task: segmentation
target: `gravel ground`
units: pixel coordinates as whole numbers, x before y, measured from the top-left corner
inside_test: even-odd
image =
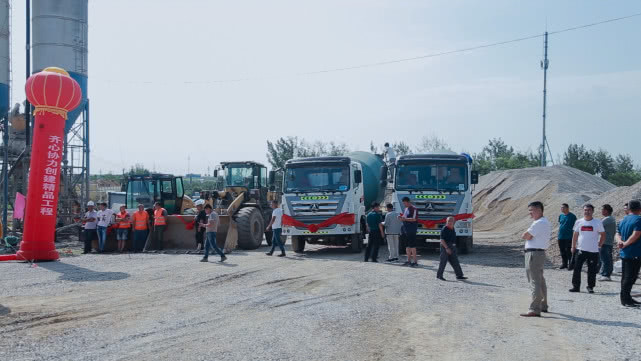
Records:
[[[437,254],[433,251],[422,251],[417,269],[381,263],[363,263],[361,257],[339,248],[312,247],[303,255],[288,254],[286,258],[266,257],[264,247],[256,251],[235,251],[223,265],[210,258],[210,263],[200,263],[197,255],[150,254],[76,255],[77,249],[61,253],[66,256],[59,262],[40,263],[35,266],[22,263],[0,263],[3,276],[0,298],[0,360],[441,360],[641,360],[641,311],[618,306],[618,282],[597,283],[596,294],[568,294],[571,273],[550,267],[545,271],[548,282],[551,312],[538,319],[523,319],[517,315],[527,309],[529,293],[522,264],[523,256],[518,245],[506,244],[491,234],[477,234],[477,246],[473,254],[461,256],[462,265],[469,280],[441,282],[436,280]],[[445,277],[452,281],[454,276],[449,267]],[[386,259],[387,251],[381,248],[381,259]]]

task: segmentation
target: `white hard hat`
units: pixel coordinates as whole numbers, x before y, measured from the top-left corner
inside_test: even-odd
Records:
[[[92,201],[88,201],[87,206],[95,206],[94,202]]]
[[[200,199],[196,201],[195,204],[196,206],[200,205],[204,205],[205,203],[205,201],[201,199]]]

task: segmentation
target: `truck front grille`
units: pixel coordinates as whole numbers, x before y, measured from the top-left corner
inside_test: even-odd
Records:
[[[456,214],[457,208],[457,201],[445,201],[423,200],[418,200],[418,199],[414,201],[414,206],[418,209],[420,218],[426,218],[436,216],[450,216]]]
[[[340,202],[337,200],[324,200],[322,201],[292,201],[291,204],[294,216],[332,216],[337,214],[338,207]]]

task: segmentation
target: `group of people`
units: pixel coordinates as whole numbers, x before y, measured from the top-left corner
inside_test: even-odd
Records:
[[[581,274],[583,266],[587,262],[587,291],[592,294],[596,285],[597,273],[601,271],[600,281],[610,281],[613,268],[612,250],[615,243],[619,250],[622,263],[622,272],[620,296],[620,303],[626,307],[639,307],[641,303],[632,297],[631,292],[641,268],[641,201],[633,200],[624,205],[626,216],[617,224],[613,216],[613,208],[607,203],[600,208],[603,219],[594,218],[595,207],[589,203],[583,205],[583,218],[579,219],[569,211],[569,204],[563,204],[559,218],[560,226],[558,236],[558,243],[562,259],[561,269],[573,270],[570,292],[581,292]],[[527,312],[520,315],[526,317],[540,317],[541,313],[548,312],[547,287],[543,273],[545,256],[552,230],[551,224],[544,215],[544,205],[537,201],[528,204],[528,211],[534,221],[521,237],[525,240],[525,263],[526,275],[532,291],[532,300]]]
[[[374,202],[371,206],[372,210],[368,214],[366,218],[367,229],[369,233],[368,243],[365,253],[365,261],[378,262],[378,251],[384,236],[388,245],[389,257],[386,262],[399,262],[399,241],[404,241],[407,260],[404,265],[411,267],[418,267],[417,256],[417,241],[416,236],[418,228],[418,211],[407,196],[402,199],[404,207],[403,213],[396,212],[392,204],[385,205],[387,212],[384,217],[381,213],[380,203]],[[442,229],[440,235],[440,258],[439,267],[436,275],[437,279],[445,281],[443,274],[448,261],[454,270],[457,279],[462,280],[468,279],[464,275],[459,262],[456,249],[456,233],[454,229],[455,219],[452,217],[448,217],[445,225]]]
[[[163,246],[163,234],[166,229],[167,219],[167,212],[158,202],[154,204],[153,219],[145,209],[144,204],[138,204],[138,210],[130,214],[124,205],[120,207],[120,211],[116,213],[103,202],[98,203],[99,211],[95,210],[96,204],[92,201],[87,202],[87,211],[81,219],[84,237],[84,249],[83,253],[90,253],[93,247],[92,245],[94,240],[98,239],[98,247],[96,251],[104,254],[106,245],[107,236],[110,229],[116,231],[117,247],[117,252],[124,252],[133,227],[133,237],[132,252],[142,252],[145,246],[150,230],[152,231],[152,244],[157,249],[162,250]]]

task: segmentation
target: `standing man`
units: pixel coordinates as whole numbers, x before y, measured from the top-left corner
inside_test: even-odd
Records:
[[[530,216],[534,221],[528,229],[522,236],[525,241],[525,266],[527,279],[530,284],[532,300],[528,312],[519,315],[525,317],[540,317],[542,312],[548,312],[547,286],[544,276],[545,251],[549,246],[549,242],[552,230],[551,223],[543,216],[544,206],[539,200],[528,204],[528,209]]]
[[[126,210],[126,206],[122,205],[120,208],[120,212],[116,216],[116,222],[118,222],[117,234],[118,246],[118,250],[121,254],[124,250],[125,245],[128,238],[129,231],[131,227],[131,218]]]
[[[625,203],[623,209],[624,207],[624,212],[625,216],[626,216],[632,213],[630,210],[629,205],[629,203]]]
[[[134,245],[133,243],[134,252],[142,252],[148,237],[148,233],[150,228],[150,223],[149,214],[145,210],[143,204],[138,204],[138,210],[133,214],[134,232]]]
[[[281,253],[278,257],[286,257],[285,250],[283,244],[281,240],[282,230],[282,220],[283,210],[279,206],[278,200],[272,200],[271,203],[272,212],[272,216],[271,220],[269,224],[266,228],[266,233],[271,227],[272,231],[272,247],[270,251],[265,254],[271,256],[277,246],[281,249]]]
[[[605,241],[600,249],[600,258],[602,266],[599,281],[611,281],[610,275],[611,276],[613,269],[613,264],[612,253],[617,227],[615,218],[612,216],[613,208],[608,204],[602,205],[601,213],[605,218],[602,219],[602,224],[605,231]]]
[[[641,201],[637,200],[633,200],[628,203],[630,214],[625,217],[620,223],[619,228],[619,234],[617,234],[617,243],[622,261],[622,268],[621,289],[620,296],[621,304],[626,307],[638,307],[641,303],[635,300],[631,296],[631,291],[633,286],[638,278],[641,267]]]
[[[168,214],[166,210],[161,206],[160,202],[156,202],[154,205],[154,225],[152,239],[152,243],[154,248],[158,250],[163,250],[164,233],[166,229],[166,218]]]
[[[103,253],[106,242],[107,234],[107,229],[112,222],[113,210],[107,208],[107,203],[103,202],[99,204],[100,209],[97,214],[98,223],[97,224],[97,229],[99,245],[99,253]]]
[[[379,247],[382,240],[382,235],[384,234],[383,223],[382,225],[383,220],[380,208],[380,204],[374,201],[371,206],[372,210],[367,214],[366,219],[367,229],[369,234],[368,239],[368,244],[366,249],[364,262],[367,262],[371,256],[372,262],[378,262],[377,260]]]
[[[418,267],[416,246],[417,247],[416,237],[418,226],[417,219],[418,221],[418,210],[411,204],[409,197],[405,197],[402,199],[405,209],[400,218],[403,223],[401,231],[401,236],[404,240],[406,245],[407,262],[404,264],[412,267]]]
[[[397,262],[399,259],[399,236],[401,232],[402,224],[399,218],[400,217],[399,213],[395,211],[393,206],[390,202],[386,206],[387,212],[384,219],[384,226],[386,239],[388,244],[389,256],[386,262]]]
[[[91,253],[92,248],[92,241],[97,238],[97,213],[95,210],[95,205],[93,201],[88,201],[87,206],[87,211],[81,221],[84,222],[84,247],[83,254]]]
[[[387,141],[384,145],[384,153],[385,159],[389,167],[395,164],[396,159],[396,155],[394,150]]]
[[[575,215],[569,211],[569,206],[567,203],[563,203],[561,207],[561,213],[558,219],[559,223],[558,242],[561,258],[562,256],[562,266],[558,269],[571,269],[569,266],[572,255],[571,250],[572,241],[574,225],[577,219]]]
[[[205,200],[200,199],[195,203],[197,210],[197,214],[194,220],[195,230],[195,237],[197,245],[196,252],[203,250],[203,247],[206,227],[200,224],[206,224],[208,216],[204,210]]]
[[[594,208],[592,204],[589,203],[584,205],[583,210],[584,217],[575,223],[572,245],[572,253],[576,255],[576,263],[574,267],[572,281],[573,287],[568,291],[573,292],[580,292],[581,274],[583,264],[587,261],[588,269],[588,281],[587,292],[594,293],[594,289],[596,282],[596,276],[598,272],[599,253],[599,249],[603,244],[605,240],[605,231],[601,220],[593,218]]]
[[[446,226],[441,230],[440,241],[440,261],[436,278],[445,282],[443,275],[448,260],[454,270],[456,275],[456,279],[461,280],[468,279],[463,274],[457,255],[456,248],[456,233],[454,229],[455,219],[451,216],[446,219]]]
[[[224,254],[222,250],[217,246],[216,239],[217,228],[219,221],[219,217],[217,213],[213,212],[213,208],[210,204],[206,204],[204,209],[208,217],[207,223],[205,224],[206,228],[206,237],[205,252],[204,256],[199,262],[208,262],[209,249],[213,246],[214,250],[221,256],[220,262],[224,262],[227,258]]]

